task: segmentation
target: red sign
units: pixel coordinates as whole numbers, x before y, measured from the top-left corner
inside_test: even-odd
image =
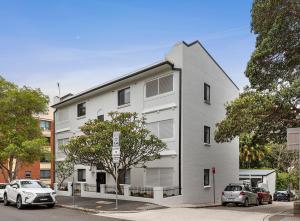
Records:
[[[215,174],[216,172],[215,167],[212,167],[212,173]]]

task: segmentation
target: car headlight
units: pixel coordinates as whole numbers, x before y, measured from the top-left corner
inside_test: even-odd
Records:
[[[56,192],[52,192],[52,195],[56,195]]]
[[[34,194],[30,192],[23,191],[23,193],[26,197],[30,198],[34,196]]]

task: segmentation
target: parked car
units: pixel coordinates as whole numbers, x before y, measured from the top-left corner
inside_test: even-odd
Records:
[[[259,188],[254,188],[253,192],[257,194],[260,205],[261,204],[265,203],[272,204],[272,194],[271,196],[270,192],[263,188],[261,188],[257,187]]]
[[[257,194],[251,191],[249,186],[244,184],[234,184],[232,183],[225,187],[224,192],[223,190],[221,199],[222,203],[223,207],[224,206],[229,203],[232,203],[237,205],[241,204],[245,206],[246,207],[250,205],[248,204],[252,204],[259,205],[259,202]]]
[[[293,200],[294,196],[294,194],[290,191],[287,190],[283,191],[276,191],[273,195],[273,200],[276,201],[289,201]]]
[[[4,192],[7,184],[5,183],[0,183],[0,201],[4,200],[3,199]]]
[[[8,185],[6,187],[4,193],[4,205],[7,206],[11,203],[16,203],[18,209],[22,208],[26,205],[46,205],[50,208],[54,208],[56,200],[55,197],[56,193],[50,188],[45,184],[38,180],[34,180],[22,179],[21,180],[17,180],[13,181]]]

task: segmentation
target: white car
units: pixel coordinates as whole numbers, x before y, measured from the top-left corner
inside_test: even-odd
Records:
[[[4,192],[7,184],[5,183],[0,183],[0,201],[4,200],[3,199]]]
[[[4,198],[4,205],[7,206],[11,203],[16,203],[18,209],[22,208],[26,205],[46,205],[50,208],[54,208],[56,201],[55,197],[56,193],[50,188],[45,184],[38,180],[19,179],[21,180],[17,180],[13,181],[8,185],[6,187],[3,198]]]

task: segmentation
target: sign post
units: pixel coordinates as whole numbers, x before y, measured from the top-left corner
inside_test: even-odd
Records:
[[[115,209],[118,209],[118,170],[117,168],[119,163],[120,157],[120,143],[119,145],[120,132],[116,131],[114,132],[113,133],[113,140],[112,155],[113,161],[115,168],[115,174],[116,182],[115,186],[116,200],[116,205]]]
[[[216,173],[215,167],[212,167],[213,181],[213,191],[214,205],[216,203],[215,200],[215,171]]]

